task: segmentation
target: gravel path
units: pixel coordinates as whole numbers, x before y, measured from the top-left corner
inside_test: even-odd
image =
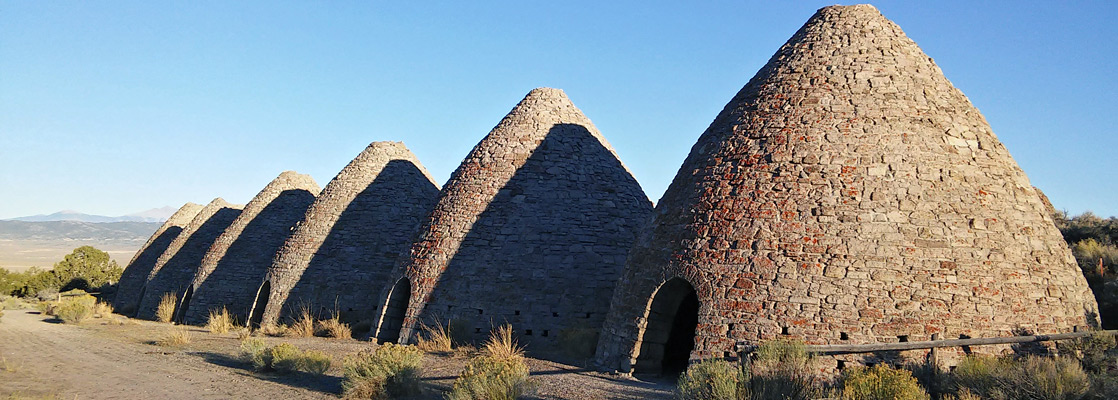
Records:
[[[62,324],[31,310],[5,310],[0,323],[0,396],[53,397],[72,399],[129,399],[326,398],[338,398],[341,391],[341,361],[344,356],[372,346],[369,342],[315,338],[263,338],[270,343],[289,342],[301,348],[325,351],[334,359],[334,366],[326,375],[254,373],[234,357],[240,345],[235,334],[216,335],[196,327],[188,327],[194,338],[192,343],[180,348],[158,347],[151,342],[166,335],[174,326],[147,321],[128,320],[122,324],[110,323],[110,319],[93,319],[78,325]],[[590,372],[578,367],[542,360],[528,359],[536,391],[531,399],[642,399],[671,398],[670,385]],[[466,363],[467,356],[428,355],[425,361],[424,381],[428,390],[425,397],[440,398]],[[124,321],[124,317],[114,316],[111,320]]]

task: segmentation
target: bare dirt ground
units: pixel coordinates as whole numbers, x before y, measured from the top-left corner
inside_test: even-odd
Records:
[[[78,325],[66,325],[31,310],[6,310],[0,322],[0,397],[29,398],[102,399],[309,398],[339,398],[341,391],[341,364],[344,356],[376,345],[369,342],[318,338],[263,338],[271,344],[287,342],[302,348],[326,351],[333,359],[333,365],[326,375],[257,373],[237,358],[239,340],[234,333],[218,335],[197,327],[189,327],[194,342],[182,347],[160,347],[152,343],[178,327],[149,321],[129,320],[120,326],[105,319],[93,319]],[[543,360],[529,359],[532,379],[537,384],[533,399],[650,399],[671,397],[671,385],[649,382],[587,371],[582,368]],[[428,355],[425,360],[425,398],[441,398],[465,364],[467,356]]]

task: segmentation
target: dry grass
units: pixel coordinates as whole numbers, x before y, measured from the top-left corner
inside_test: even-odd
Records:
[[[156,345],[167,347],[177,347],[192,343],[192,334],[184,328],[177,328],[171,330],[165,337],[155,342]]]
[[[289,329],[289,327],[280,323],[279,325],[265,325],[258,329],[258,331],[267,336],[278,337],[282,336],[286,336]]]
[[[174,316],[175,309],[177,305],[177,294],[173,293],[167,293],[162,296],[157,308],[156,315],[158,321],[166,323],[171,322]]]
[[[342,323],[336,314],[333,318],[321,321],[318,322],[318,330],[324,337],[343,339],[347,339],[352,337],[352,331],[348,324]]]
[[[238,339],[243,341],[244,340],[248,338],[252,335],[252,331],[248,328],[243,327],[239,329],[238,328],[237,333]]]
[[[0,357],[0,371],[11,373],[17,373],[22,369],[22,365],[17,365],[7,360],[6,358]]]
[[[418,339],[416,346],[419,350],[428,353],[446,353],[452,351],[453,343],[451,336],[449,327],[443,326],[441,322],[436,320],[433,327],[425,324],[421,323],[421,329],[423,333]]]
[[[94,318],[108,318],[113,314],[114,310],[113,306],[108,303],[99,301],[94,304],[93,310]]]
[[[313,337],[315,333],[315,320],[313,315],[308,307],[301,307],[299,314],[291,325],[286,330],[283,335],[290,337],[299,337],[303,338],[308,337]]]
[[[210,310],[207,322],[205,327],[212,333],[219,334],[223,334],[227,333],[236,327],[236,322],[225,306],[220,311],[216,310]]]
[[[524,348],[519,346],[513,335],[513,330],[511,325],[504,325],[497,328],[490,333],[490,336],[482,348],[483,352],[491,356],[501,359],[508,359],[523,358],[524,354]]]

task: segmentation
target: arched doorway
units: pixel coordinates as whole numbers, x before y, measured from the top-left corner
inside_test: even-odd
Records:
[[[253,304],[252,308],[250,312],[249,325],[249,329],[259,329],[262,322],[264,312],[269,300],[270,294],[270,281],[264,281],[259,290],[256,300]]]
[[[637,345],[640,350],[634,368],[635,372],[646,373],[678,374],[687,368],[690,354],[694,347],[694,341],[698,318],[699,302],[696,292],[688,282],[680,278],[673,278],[664,283],[655,293],[647,311],[645,328]]]
[[[193,285],[187,289],[187,290],[175,312],[174,321],[179,324],[183,323],[187,310],[192,297],[193,291]]]
[[[392,288],[389,294],[389,298],[382,319],[381,325],[377,337],[378,342],[383,343],[390,342],[395,343],[399,341],[400,334],[410,299],[411,291],[411,286],[409,281],[406,277],[399,280]]]

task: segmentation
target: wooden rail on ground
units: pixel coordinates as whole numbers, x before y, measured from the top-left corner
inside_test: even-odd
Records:
[[[1118,330],[1100,330],[1044,335],[1036,335],[1005,337],[956,339],[890,343],[852,344],[804,345],[809,353],[828,355],[866,353],[880,351],[896,351],[939,348],[944,347],[955,347],[1002,344],[1043,342],[1065,340],[1084,337],[1096,333],[1104,333],[1118,336]],[[739,341],[737,348],[743,360],[756,350],[757,346],[748,345]]]

